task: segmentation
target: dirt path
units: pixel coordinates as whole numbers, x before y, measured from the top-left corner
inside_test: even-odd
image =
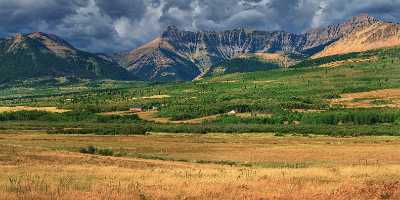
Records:
[[[150,111],[146,112],[141,112],[137,113],[138,117],[143,120],[148,121],[165,124],[167,123],[178,124],[200,124],[208,120],[214,120],[218,118],[222,114],[208,116],[194,119],[186,120],[175,121],[171,120],[168,118],[157,117],[158,111]]]
[[[216,114],[218,115],[214,115],[198,118],[188,120],[176,121],[171,121],[171,123],[180,124],[200,124],[206,121],[215,120],[220,116],[223,114]]]
[[[169,123],[172,121],[168,118],[163,118],[157,117],[157,115],[158,111],[148,111],[146,112],[140,112],[136,113],[140,119],[145,120],[143,121],[148,121],[152,122],[166,124],[164,123]]]
[[[137,100],[152,99],[162,99],[172,97],[168,95],[153,95],[155,96],[142,97],[134,98],[130,98],[130,100]]]
[[[167,124],[165,123],[178,124],[200,124],[207,121],[210,121],[218,119],[218,117],[225,115],[223,114],[219,114],[202,117],[193,119],[185,120],[174,121],[169,119],[170,118],[165,118],[157,117],[157,115],[158,111],[151,111],[147,112],[143,112],[137,113],[140,119],[153,122]],[[252,115],[254,114],[247,112],[249,113],[241,113],[229,114],[232,115],[242,118],[250,118],[255,116],[260,117],[271,117],[272,115],[273,114],[260,113],[256,113],[256,115]]]
[[[109,112],[99,113],[99,115],[108,116],[116,115],[121,116],[125,116],[134,114],[133,112],[129,111],[116,111],[114,112]]]

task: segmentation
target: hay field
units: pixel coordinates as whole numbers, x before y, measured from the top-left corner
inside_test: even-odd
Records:
[[[296,136],[278,137],[268,134],[246,134],[236,135],[220,134],[200,135],[168,134],[155,134],[147,136],[130,136],[50,135],[33,132],[3,132],[0,136],[0,199],[400,199],[400,193],[400,139],[395,137],[366,137],[352,138],[306,137]],[[103,156],[79,153],[79,148],[91,145],[101,148],[108,148],[124,153],[122,157]]]
[[[62,109],[55,107],[39,107],[21,106],[17,106],[13,107],[0,107],[0,113],[9,112],[27,111],[39,111],[55,113],[64,113],[69,111],[71,110]]]
[[[376,108],[383,107],[396,108],[400,108],[400,89],[395,88],[393,89],[389,89],[375,90],[366,92],[362,92],[342,94],[341,98],[332,100],[331,104],[342,105],[347,108]]]

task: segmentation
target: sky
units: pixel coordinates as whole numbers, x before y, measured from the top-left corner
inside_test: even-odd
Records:
[[[173,25],[183,30],[197,31],[202,30],[213,30],[217,31],[238,28],[247,28],[261,30],[281,30],[296,33],[304,32],[309,29],[339,23],[351,17],[364,13],[389,21],[400,22],[400,0],[0,0],[0,37],[8,37],[20,33],[26,33],[38,31],[57,35],[66,40],[76,47],[87,51],[108,53],[126,51],[137,47],[156,37],[169,25]]]

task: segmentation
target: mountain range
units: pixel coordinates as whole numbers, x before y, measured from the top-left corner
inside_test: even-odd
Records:
[[[0,40],[0,82],[5,82],[10,80],[43,77],[73,76],[78,78],[159,81],[187,81],[209,75],[218,70],[224,72],[246,71],[238,66],[230,70],[227,62],[234,60],[236,64],[240,59],[245,60],[249,58],[265,61],[265,70],[277,66],[287,67],[303,59],[309,59],[394,46],[400,45],[400,24],[385,22],[364,14],[351,18],[343,23],[310,30],[300,34],[290,33],[282,31],[263,31],[243,29],[228,30],[219,32],[213,31],[202,31],[194,32],[180,30],[176,27],[170,26],[155,39],[127,53],[120,53],[112,55],[95,54],[79,50],[57,36],[38,32],[24,35],[18,34],[14,37]],[[253,64],[256,62],[243,62]],[[222,69],[220,63],[224,63]]]

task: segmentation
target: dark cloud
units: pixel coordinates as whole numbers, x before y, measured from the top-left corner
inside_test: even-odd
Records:
[[[103,13],[115,19],[123,17],[128,17],[134,20],[136,20],[142,18],[146,11],[147,10],[146,5],[143,0],[95,0],[95,1],[97,5]]]
[[[111,0],[0,0],[0,36],[5,37],[20,32],[26,33],[36,31],[41,31],[59,35],[78,47],[86,50],[98,52],[107,52],[128,50],[146,42],[157,36],[167,25],[175,25],[182,29],[189,30],[220,30],[238,28],[248,28],[266,30],[283,30],[293,32],[301,32],[313,27],[324,26],[334,23],[339,23],[352,16],[363,13],[367,13],[389,21],[400,21],[400,0]]]
[[[39,28],[46,26],[53,26],[58,23],[67,16],[73,14],[77,8],[84,6],[88,3],[83,0],[11,0],[13,1],[5,0],[0,0],[0,29],[2,35],[17,32]]]

